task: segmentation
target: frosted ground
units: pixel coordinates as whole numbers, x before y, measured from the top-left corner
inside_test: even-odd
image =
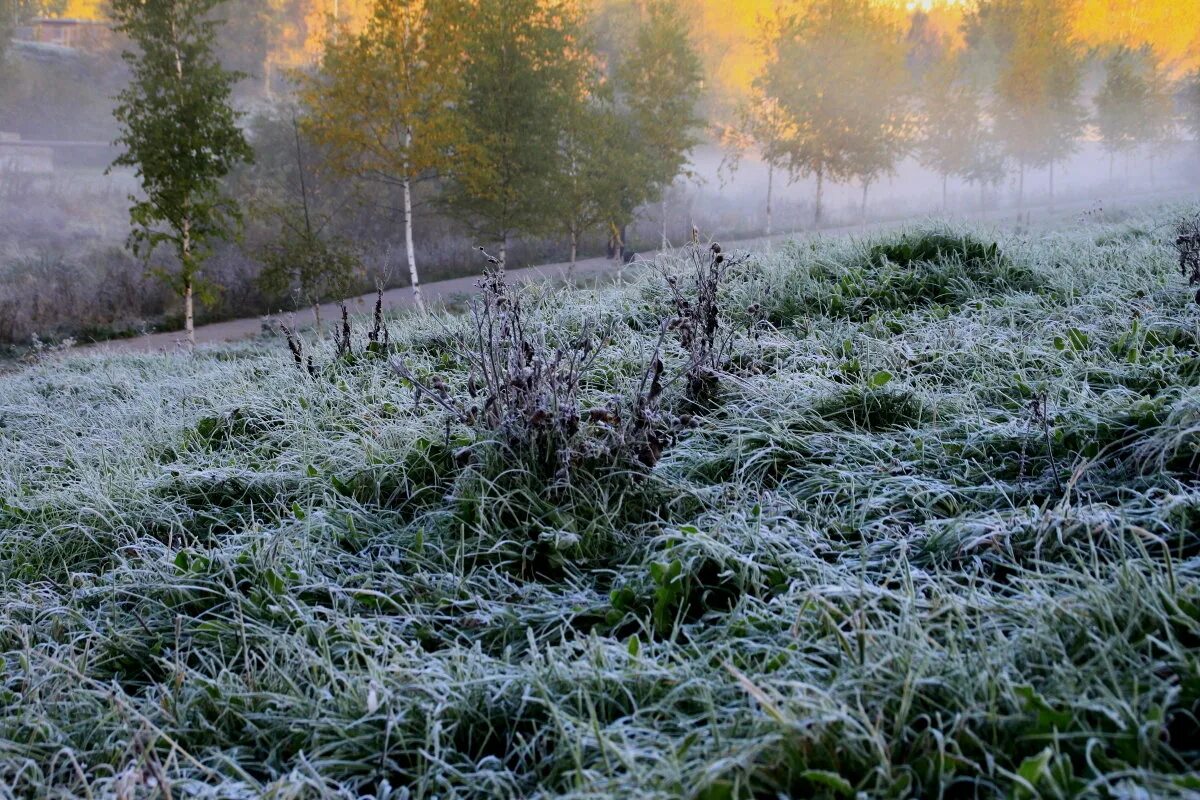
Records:
[[[649,458],[609,458],[544,474],[427,396],[419,405],[392,357],[454,409],[470,395],[469,356],[476,334],[467,316],[391,319],[388,348],[366,341],[370,320],[356,320],[350,350],[306,334],[314,375],[297,366],[279,338],[176,356],[54,357],[0,381],[0,797],[793,797],[1196,796],[1200,770],[1200,310],[1177,266],[1173,209],[1119,219],[1090,219],[1063,233],[914,232],[787,246],[735,265],[718,293],[727,351],[704,403],[686,398],[688,358],[673,333],[662,337],[664,445]],[[627,287],[568,293],[530,288],[522,297],[531,338],[564,344],[593,327],[604,332],[578,389],[588,412],[637,396],[673,305],[663,277],[651,269]],[[685,294],[692,288],[687,263],[662,262]],[[604,438],[588,416],[578,436]]]

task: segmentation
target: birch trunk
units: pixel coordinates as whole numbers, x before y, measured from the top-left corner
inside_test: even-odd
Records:
[[[773,164],[768,164],[768,178],[766,200],[766,226],[765,233],[768,238],[772,235],[772,210],[773,180],[774,168]]]
[[[823,169],[818,169],[816,173],[817,180],[814,217],[814,226],[819,226],[822,218],[822,205],[823,183],[824,180]]]
[[[411,181],[409,174],[409,166],[407,158],[403,164],[404,174],[402,182],[405,229],[405,239],[406,253],[414,302],[419,311],[423,314],[427,311],[421,290],[419,276],[416,261],[413,234],[413,221]],[[413,136],[412,129],[408,128],[406,132],[406,148],[411,148]]]
[[[185,333],[189,349],[194,351],[195,345],[194,316],[194,282],[192,258],[191,224],[190,219],[185,218],[182,225],[181,236],[181,265],[184,293]]]
[[[185,330],[188,346],[190,350],[194,350],[196,344],[194,326],[194,310],[193,287],[191,280],[186,280],[184,287]]]
[[[667,230],[667,212],[668,208],[666,192],[665,189],[661,201],[662,225],[661,238],[662,236],[661,249],[665,251],[668,247]]]
[[[573,279],[577,260],[578,246],[578,232],[573,229],[570,232],[570,258],[568,272],[568,280]]]

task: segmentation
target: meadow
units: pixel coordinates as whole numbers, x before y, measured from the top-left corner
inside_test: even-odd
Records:
[[[1111,218],[1091,214],[1063,231],[1014,233],[932,225],[860,239],[817,238],[743,255],[696,243],[615,288],[514,290],[489,272],[472,312],[355,320],[323,337],[312,330],[183,355],[54,355],[0,379],[0,797],[429,798],[1190,797],[1200,789],[1200,307],[1180,270],[1176,223],[1198,209],[1178,207]]]

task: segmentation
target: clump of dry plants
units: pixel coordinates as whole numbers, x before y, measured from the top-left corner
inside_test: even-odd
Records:
[[[585,378],[610,340],[611,325],[589,324],[573,338],[554,341],[545,324],[532,318],[523,305],[520,295],[508,285],[496,259],[484,253],[489,262],[479,286],[480,294],[470,305],[473,335],[461,354],[469,366],[465,395],[452,396],[446,376],[419,377],[401,356],[391,361],[395,372],[413,385],[418,404],[425,396],[448,412],[452,420],[476,429],[479,440],[493,440],[508,455],[548,479],[566,484],[575,466],[625,463],[651,467],[657,462],[669,437],[669,427],[660,411],[664,366],[661,355],[662,333],[640,386],[630,396],[615,394],[602,403],[590,406],[584,396]]]
[[[742,260],[728,258],[718,243],[703,247],[694,240],[686,249],[685,258],[689,268],[691,279],[689,287],[681,287],[679,277],[666,275],[665,280],[671,294],[674,316],[667,321],[668,328],[674,331],[687,356],[687,366],[683,376],[687,399],[702,405],[712,401],[727,363],[736,331],[724,320],[720,294],[730,269],[740,264]]]
[[[1181,274],[1188,279],[1189,285],[1194,286],[1200,283],[1200,217],[1180,222],[1177,228],[1177,236],[1175,244],[1179,257],[1179,263]],[[1197,291],[1197,302],[1200,303],[1200,291]]]

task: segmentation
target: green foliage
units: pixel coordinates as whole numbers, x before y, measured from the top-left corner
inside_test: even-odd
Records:
[[[1134,52],[1122,47],[1105,60],[1105,80],[1095,99],[1096,111],[1095,120],[1105,148],[1111,153],[1126,153],[1139,146],[1154,143],[1164,138],[1171,124],[1172,103],[1151,51]]]
[[[222,0],[167,0],[149,4],[136,0],[113,0],[110,10],[117,29],[138,48],[123,55],[133,71],[131,85],[120,94],[114,115],[123,130],[116,143],[124,149],[113,165],[134,168],[145,199],[136,199],[129,213],[134,228],[130,240],[132,247],[148,258],[159,245],[169,245],[178,263],[178,270],[159,272],[189,302],[208,246],[215,240],[227,238],[240,218],[236,202],[222,195],[222,181],[237,164],[253,157],[230,101],[232,87],[240,76],[224,69],[214,57],[213,46],[220,23],[211,18]]]
[[[315,142],[325,148],[325,156],[342,172],[367,180],[378,180],[397,184],[414,181],[446,170],[448,153],[459,141],[449,111],[458,97],[461,75],[454,38],[464,24],[465,5],[454,2],[393,2],[381,0],[372,4],[372,12],[362,33],[338,35],[326,44],[319,70],[301,76],[302,126]]]
[[[998,152],[993,132],[986,122],[984,94],[966,72],[963,56],[947,53],[941,60],[926,71],[919,87],[922,117],[922,123],[917,152],[922,164],[944,177],[954,176],[983,185],[998,183],[1003,177],[1003,159]]]
[[[764,72],[756,82],[756,88],[777,104],[791,134],[780,145],[788,168],[794,176],[816,176],[819,181],[816,216],[820,218],[820,188],[822,181],[857,178],[866,184],[893,172],[897,161],[907,146],[910,124],[906,99],[910,89],[902,34],[881,10],[867,0],[821,0],[798,12],[783,16],[776,26]]]
[[[634,144],[628,117],[621,112],[598,71],[590,67],[581,71],[579,86],[559,119],[561,127],[556,157],[557,176],[553,178],[555,199],[554,216],[560,229],[570,238],[572,259],[576,257],[580,236],[606,222],[629,219],[643,196],[631,194],[630,176],[622,167],[622,162]]]
[[[650,199],[660,198],[687,165],[690,151],[699,143],[698,132],[703,122],[697,111],[703,76],[701,62],[690,41],[690,25],[680,4],[675,0],[651,0],[645,7],[643,16],[629,45],[619,52],[612,76],[619,100],[627,111],[633,140],[624,165],[614,163],[614,168],[632,177],[634,194]]]
[[[0,93],[4,90],[7,82],[4,78],[8,75],[8,68],[6,64],[7,51],[12,33],[12,18],[0,7]]]
[[[534,0],[481,0],[465,7],[458,50],[462,55],[462,94],[457,100],[452,124],[460,134],[443,202],[453,214],[493,241],[505,243],[513,233],[546,231],[554,226],[561,119],[575,99],[571,93],[579,86],[583,55],[572,46],[579,35],[579,21],[574,12],[559,4],[543,8]],[[507,256],[503,246],[501,261]]]
[[[333,224],[337,206],[319,192],[325,182],[315,162],[317,158],[302,135],[299,123],[294,117],[291,121],[291,140],[283,145],[293,156],[283,170],[284,176],[276,175],[277,191],[256,198],[256,213],[278,227],[275,235],[258,254],[264,266],[259,276],[259,284],[268,295],[278,298],[295,292],[300,303],[313,306],[328,298],[345,298],[363,281],[364,271],[359,250],[351,242],[329,230]]]
[[[1023,167],[1050,165],[1064,159],[1078,149],[1078,142],[1087,114],[1079,98],[1082,80],[1082,62],[1070,39],[1070,25],[1064,5],[1056,0],[994,0],[987,5],[991,14],[976,13],[967,24],[979,27],[990,23],[1001,28],[991,34],[1001,47],[1001,66],[995,89],[996,130],[1010,156]]]
[[[314,305],[328,299],[346,297],[362,280],[365,271],[359,254],[352,244],[342,238],[327,238],[307,227],[302,219],[283,217],[283,227],[278,238],[266,246],[260,254],[263,264],[259,280],[264,291],[275,297],[283,297],[294,291],[305,305]]]

